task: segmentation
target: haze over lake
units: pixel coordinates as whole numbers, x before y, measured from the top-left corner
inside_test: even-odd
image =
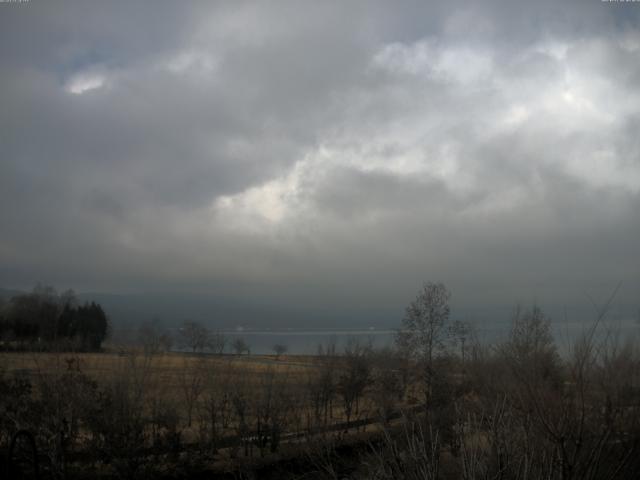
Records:
[[[317,354],[319,345],[325,349],[333,344],[340,353],[350,342],[355,341],[363,345],[370,345],[377,350],[394,346],[397,329],[377,329],[372,327],[368,329],[295,330],[291,329],[281,330],[246,330],[240,329],[220,331],[225,337],[229,346],[238,338],[245,340],[253,354],[273,354],[275,345],[286,345],[288,354]],[[632,318],[619,318],[605,323],[598,331],[595,338],[600,341],[608,337],[613,342],[617,342],[621,345],[640,339],[640,322]],[[582,335],[586,334],[592,324],[580,321],[568,322],[561,321],[552,323],[552,330],[561,354],[566,354],[570,345]],[[478,341],[485,345],[491,345],[505,340],[512,324],[508,320],[488,326],[473,325],[477,330]],[[232,352],[231,348],[227,346],[227,351]]]

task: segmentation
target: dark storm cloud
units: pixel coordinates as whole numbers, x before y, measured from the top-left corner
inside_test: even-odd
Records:
[[[497,2],[447,4],[443,2],[363,3],[140,3],[38,2],[0,5],[0,154],[0,284],[22,286],[43,280],[84,289],[213,289],[234,284],[249,296],[268,296],[300,303],[350,305],[371,302],[400,309],[422,280],[446,280],[463,303],[507,302],[539,296],[557,301],[583,291],[625,281],[625,301],[635,301],[640,281],[637,240],[640,236],[640,146],[637,133],[640,107],[640,7],[599,2]]]

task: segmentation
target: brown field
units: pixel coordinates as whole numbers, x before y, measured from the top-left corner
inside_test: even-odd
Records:
[[[124,379],[145,389],[145,397],[161,396],[163,400],[175,401],[180,404],[193,376],[200,376],[202,392],[210,388],[236,387],[251,391],[259,387],[264,380],[265,374],[274,375],[287,385],[287,389],[299,390],[315,367],[312,356],[282,356],[277,360],[271,355],[213,355],[182,353],[169,353],[145,356],[141,351],[130,350],[125,352],[79,353],[0,352],[0,370],[12,375],[23,375],[37,385],[38,381],[67,372],[80,372],[101,385]]]
[[[169,353],[146,355],[140,350],[131,350],[94,353],[0,352],[0,371],[12,376],[23,376],[31,381],[35,388],[65,373],[79,373],[95,381],[99,387],[111,387],[119,383],[124,384],[128,390],[140,392],[146,412],[159,404],[174,406],[183,426],[182,434],[185,440],[195,440],[200,425],[199,416],[206,398],[238,395],[252,401],[270,394],[280,395],[279,402],[286,398],[287,410],[284,421],[289,424],[292,419],[300,424],[303,418],[308,416],[310,408],[306,392],[309,382],[319,372],[315,356],[282,355],[278,359],[271,355],[219,355],[180,353]],[[335,400],[331,404],[329,418],[333,423],[346,420],[339,401]],[[359,411],[360,417],[373,413],[370,399],[362,399]],[[192,397],[192,423],[187,427],[187,404]],[[250,410],[248,414],[251,421],[254,412]]]
[[[100,353],[0,352],[0,374],[13,378],[24,378],[33,386],[32,395],[44,402],[58,402],[43,398],[43,392],[51,392],[64,403],[66,392],[80,392],[82,377],[92,380],[100,391],[116,393],[112,398],[126,400],[135,410],[126,417],[110,419],[115,426],[144,416],[151,426],[143,428],[147,437],[144,445],[150,448],[158,434],[168,440],[177,432],[181,448],[198,448],[203,445],[217,445],[215,459],[211,459],[208,468],[224,468],[238,456],[238,449],[245,448],[244,457],[256,449],[262,458],[269,453],[268,449],[254,445],[260,435],[273,435],[271,428],[278,427],[280,440],[275,443],[280,453],[291,451],[294,456],[300,455],[300,433],[335,431],[344,439],[346,416],[341,402],[335,393],[326,413],[319,417],[309,394],[310,385],[317,380],[322,369],[317,357],[303,356],[237,355],[213,355],[182,353],[146,355],[140,349]],[[374,414],[374,402],[368,395],[361,398],[357,412],[352,412],[349,421],[361,420],[358,427],[350,430],[349,437],[355,438],[374,431],[374,424],[363,419]],[[89,446],[91,434],[81,426],[73,443],[67,445],[68,452],[84,452]],[[86,411],[80,394],[73,393],[75,403],[68,408]],[[165,423],[165,412],[174,412],[175,423]],[[336,375],[341,361],[336,356],[332,374]]]
[[[167,385],[174,384],[176,379],[184,369],[199,366],[207,368],[231,368],[247,375],[253,375],[272,370],[290,375],[299,375],[314,367],[312,356],[281,356],[279,360],[270,355],[212,355],[181,353],[170,353],[147,356],[136,350],[129,350],[125,352],[83,353],[0,352],[0,368],[9,373],[21,373],[27,375],[34,375],[60,373],[66,371],[79,371],[98,381],[108,378],[121,371],[137,367],[144,368],[154,376],[158,376],[162,379],[168,381]]]

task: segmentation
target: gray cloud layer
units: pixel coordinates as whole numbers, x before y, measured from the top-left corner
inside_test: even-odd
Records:
[[[598,2],[432,2],[348,2],[209,3],[159,2],[140,3],[32,2],[0,5],[0,284],[23,286],[42,280],[79,289],[223,291],[297,304],[402,308],[424,279],[447,281],[459,302],[469,305],[522,300],[574,301],[586,290],[598,296],[622,280],[624,301],[636,304],[640,283],[640,6]]]

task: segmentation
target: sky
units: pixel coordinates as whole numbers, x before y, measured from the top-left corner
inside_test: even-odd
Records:
[[[209,295],[239,303],[286,305],[297,310],[296,321],[304,323],[305,313],[330,308],[332,315],[356,311],[402,312],[424,282],[444,282],[451,290],[453,304],[470,308],[537,302],[556,306],[602,302],[620,282],[617,302],[640,311],[640,2],[565,1],[267,2],[61,2],[32,0],[20,3],[0,3],[0,287],[28,288],[39,282],[80,291]]]

